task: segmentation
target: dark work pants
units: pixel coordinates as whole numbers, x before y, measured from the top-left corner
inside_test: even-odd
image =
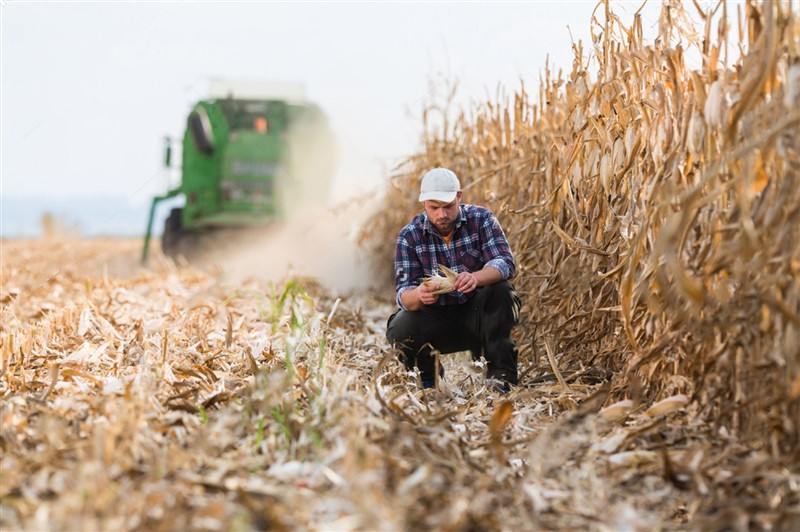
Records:
[[[487,377],[517,384],[518,375],[517,364],[517,353],[514,342],[510,337],[511,330],[518,320],[520,301],[510,282],[501,282],[481,288],[469,302],[459,305],[426,305],[419,311],[400,310],[391,316],[387,324],[387,338],[390,344],[402,350],[401,358],[407,369],[419,368],[423,381],[433,379],[435,359],[432,355],[432,349],[444,354],[469,350],[477,360],[482,352],[488,364]]]

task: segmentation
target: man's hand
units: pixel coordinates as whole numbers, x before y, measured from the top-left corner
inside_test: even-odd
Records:
[[[421,284],[413,289],[404,291],[401,296],[402,303],[405,308],[410,311],[417,311],[423,308],[423,306],[435,303],[438,299],[440,295],[432,293],[437,289]]]
[[[479,287],[493,284],[503,279],[502,273],[498,269],[488,266],[476,272],[461,272],[454,283],[454,289],[462,293],[471,293]],[[419,311],[423,306],[433,304],[438,300],[439,295],[433,293],[437,288],[421,284],[412,290],[407,290],[400,296],[404,307],[410,311]]]
[[[420,284],[416,289],[417,294],[421,303],[425,305],[429,305],[435,303],[438,299],[440,295],[432,293],[437,289],[435,287],[424,285],[426,284]]]
[[[479,282],[475,274],[467,271],[460,273],[453,284],[455,290],[465,294],[474,291],[479,286]]]
[[[497,269],[491,266],[487,266],[473,273],[467,272],[461,272],[454,283],[454,289],[462,293],[469,293],[477,289],[478,287],[490,285],[503,280],[502,273]]]

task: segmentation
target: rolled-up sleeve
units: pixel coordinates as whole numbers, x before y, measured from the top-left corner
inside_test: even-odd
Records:
[[[498,221],[495,216],[489,213],[481,228],[484,244],[482,253],[485,266],[489,266],[494,268],[501,272],[504,280],[512,278],[516,272],[513,255],[506,237]]]

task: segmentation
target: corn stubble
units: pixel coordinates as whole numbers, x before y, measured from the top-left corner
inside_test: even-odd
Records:
[[[580,42],[569,74],[545,72],[536,102],[523,90],[450,119],[445,102],[426,111],[425,150],[397,170],[388,202],[410,208],[386,210],[371,226],[371,248],[391,273],[391,244],[414,208],[420,174],[434,164],[448,165],[462,177],[467,201],[491,206],[500,218],[518,259],[517,287],[524,305],[517,333],[523,386],[503,397],[483,383],[482,368],[467,355],[440,356],[448,371],[435,390],[421,390],[385,343],[384,328],[393,303],[366,293],[336,300],[312,280],[226,284],[220,274],[160,261],[149,270],[125,270],[119,264],[136,260],[139,243],[83,241],[3,242],[0,389],[0,526],[5,530],[251,530],[280,529],[396,530],[409,529],[789,529],[798,517],[800,386],[800,242],[798,13],[783,3],[746,4],[729,29],[717,24],[731,6],[669,3],[663,9],[656,44],[646,45],[638,17],[627,27],[604,3],[596,7],[589,64]],[[685,65],[691,49],[704,59],[696,72]],[[741,45],[742,60],[730,60],[727,45]],[[705,21],[694,25],[684,9]]]

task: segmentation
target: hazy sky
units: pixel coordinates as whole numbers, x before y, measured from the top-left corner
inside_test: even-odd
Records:
[[[168,187],[161,166],[163,135],[181,137],[188,109],[205,95],[209,78],[294,81],[305,83],[307,98],[321,106],[331,121],[341,148],[337,196],[362,189],[380,187],[390,167],[415,150],[420,134],[419,114],[427,98],[430,79],[457,78],[462,101],[479,100],[495,92],[499,82],[513,93],[522,77],[531,91],[535,90],[549,52],[551,63],[569,70],[572,59],[570,32],[588,48],[590,17],[596,1],[501,3],[395,3],[75,2],[40,3],[17,0],[0,0],[2,91],[2,196],[40,195],[67,197],[98,195],[125,195],[133,204],[145,202]],[[614,2],[616,12],[627,22],[642,2]],[[653,35],[658,3],[652,1],[645,14],[645,32]]]

